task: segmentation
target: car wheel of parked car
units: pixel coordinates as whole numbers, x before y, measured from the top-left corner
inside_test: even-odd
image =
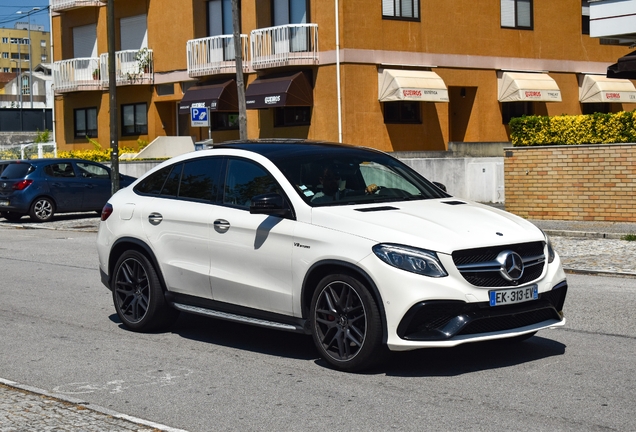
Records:
[[[163,329],[172,324],[178,316],[179,312],[168,305],[165,299],[157,273],[148,258],[140,252],[133,250],[124,252],[117,262],[114,271],[114,277],[111,283],[114,304],[118,315],[124,324],[129,328],[136,331],[144,332]]]
[[[356,278],[343,274],[326,276],[319,284],[313,296],[310,313],[313,339],[323,358],[337,369],[348,371],[357,371],[368,368],[382,360],[386,350],[382,342],[382,325],[377,304],[367,288]]]
[[[1,216],[10,221],[17,221],[22,218],[23,215],[19,213],[11,212],[1,212],[0,215]]]
[[[35,200],[32,204],[30,210],[30,215],[31,219],[37,222],[45,222],[49,221],[53,218],[55,207],[53,202],[51,199],[44,197],[40,197]]]

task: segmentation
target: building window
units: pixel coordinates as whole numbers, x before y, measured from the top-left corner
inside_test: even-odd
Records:
[[[122,116],[122,136],[140,135],[144,135],[148,133],[147,112],[147,103],[138,103],[140,104],[123,105],[121,106]]]
[[[272,14],[273,26],[278,26],[290,24],[304,24],[310,22],[308,17],[309,7],[309,0],[272,0]]]
[[[9,43],[9,38],[7,37],[3,37],[2,39],[2,43],[5,44]]]
[[[41,44],[40,42],[41,47],[46,47],[46,42],[45,40],[41,40]]]
[[[74,134],[75,138],[97,137],[97,108],[94,107],[90,108],[83,108],[74,110],[74,117],[75,121],[74,130]]]
[[[212,130],[239,130],[239,113],[223,112],[213,112],[210,117]]]
[[[414,124],[421,123],[420,102],[410,101],[399,101],[395,102],[384,102],[384,120],[385,124]]]
[[[522,101],[520,102],[505,102],[501,103],[502,107],[502,123],[508,125],[511,119],[517,117],[521,117],[525,115],[534,115],[534,107],[533,102]]]
[[[280,107],[275,109],[274,117],[274,123],[275,127],[280,127],[301,126],[310,125],[311,117],[311,107]]]
[[[207,2],[208,36],[215,36],[233,34],[232,5],[230,0],[212,0]]]
[[[9,58],[9,53],[7,52],[3,52],[2,54],[2,58],[6,59]]]
[[[590,33],[590,12],[589,1],[587,0],[582,0],[582,34],[587,35],[591,34]]]
[[[420,17],[419,12],[419,0],[382,0],[382,14],[383,18],[394,18],[410,20],[419,20]]]
[[[501,27],[508,28],[529,29],[533,29],[533,0],[501,0]]]
[[[582,114],[589,115],[593,114],[598,113],[608,114],[613,112],[612,107],[610,103],[596,102],[598,103],[582,103]]]

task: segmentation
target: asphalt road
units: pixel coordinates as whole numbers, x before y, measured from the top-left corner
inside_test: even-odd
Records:
[[[636,430],[633,403],[636,397],[636,319],[633,312],[636,279],[569,275],[570,290],[565,309],[568,322],[564,329],[543,331],[528,341],[512,347],[498,344],[476,344],[445,350],[426,350],[395,354],[386,366],[362,375],[335,372],[319,360],[309,337],[184,315],[170,333],[136,334],[122,328],[115,314],[109,291],[99,281],[94,233],[21,229],[0,225],[0,377],[83,400],[122,413],[190,431],[233,430],[299,431],[348,430],[354,431],[419,430],[554,430],[565,431]]]

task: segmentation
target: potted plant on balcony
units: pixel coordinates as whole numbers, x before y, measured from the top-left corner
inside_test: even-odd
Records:
[[[97,68],[93,70],[92,75],[93,80],[99,80],[100,78],[100,72],[99,68]]]
[[[151,53],[148,49],[144,47],[139,50],[135,55],[135,60],[136,66],[135,70],[126,73],[128,80],[132,83],[139,81],[141,82],[144,78],[144,74],[148,74],[150,70],[151,57]]]

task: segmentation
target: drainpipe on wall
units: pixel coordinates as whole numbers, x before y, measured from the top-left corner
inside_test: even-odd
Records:
[[[341,95],[340,68],[340,58],[339,53],[340,49],[339,34],[339,1],[335,0],[335,28],[336,50],[336,69],[337,91],[338,132],[338,142],[342,144],[342,121]]]

